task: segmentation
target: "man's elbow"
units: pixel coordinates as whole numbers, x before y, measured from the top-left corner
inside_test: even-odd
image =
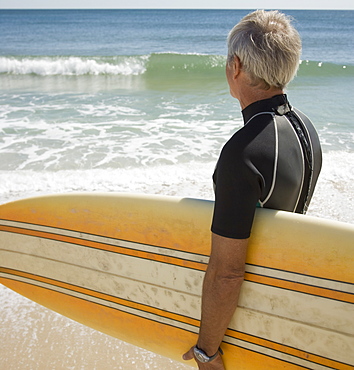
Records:
[[[245,270],[243,268],[242,270],[238,270],[225,272],[218,274],[215,275],[215,280],[219,281],[220,283],[229,284],[238,283],[243,282],[245,274]]]

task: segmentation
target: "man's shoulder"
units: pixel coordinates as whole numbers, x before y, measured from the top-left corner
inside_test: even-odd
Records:
[[[250,142],[251,142],[258,136],[262,134],[267,127],[274,124],[274,117],[275,115],[270,112],[262,112],[254,116],[241,128],[229,139],[225,145],[225,147],[233,147],[237,145],[241,148],[248,146]]]

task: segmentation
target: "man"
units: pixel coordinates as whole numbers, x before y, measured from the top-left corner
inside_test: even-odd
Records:
[[[261,11],[251,13],[241,20],[231,31],[228,38],[228,58],[226,68],[226,73],[231,95],[239,100],[245,125],[224,145],[213,176],[215,187],[215,203],[212,227],[212,251],[204,281],[202,297],[202,315],[198,343],[182,357],[186,360],[195,359],[200,370],[223,370],[224,366],[219,348],[228,325],[237,306],[238,298],[244,275],[247,247],[256,207],[258,206],[300,213],[305,213],[312,196],[321,167],[322,157],[318,136],[310,120],[302,113],[291,107],[284,92],[285,88],[295,75],[298,67],[301,50],[301,39],[285,15],[276,11]]]

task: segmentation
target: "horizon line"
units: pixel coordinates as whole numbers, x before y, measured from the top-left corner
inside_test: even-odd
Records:
[[[354,7],[352,8],[292,8],[258,7],[252,8],[254,7],[226,8],[166,8],[154,7],[144,8],[140,7],[132,8],[97,7],[90,8],[82,7],[74,7],[70,8],[66,7],[61,8],[59,7],[48,8],[40,7],[33,7],[35,8],[26,7],[4,8],[0,7],[0,11],[3,10],[250,10],[259,9],[272,10],[276,9],[281,10],[304,10],[302,11],[310,10],[310,11],[314,10],[343,11],[353,11]]]

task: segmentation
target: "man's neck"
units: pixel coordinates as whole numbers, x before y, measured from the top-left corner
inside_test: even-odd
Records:
[[[282,94],[285,92],[280,88],[272,87],[266,90],[256,86],[251,86],[251,81],[247,74],[242,71],[238,74],[237,89],[238,87],[237,99],[239,100],[242,110],[251,104],[257,101],[261,100],[268,99],[276,95]]]
[[[282,94],[285,92],[281,89],[277,88],[271,88],[267,90],[265,90],[254,88],[248,88],[243,90],[243,92],[238,100],[239,100],[241,107],[242,111],[244,109],[251,104],[257,101],[271,98],[276,95]]]

